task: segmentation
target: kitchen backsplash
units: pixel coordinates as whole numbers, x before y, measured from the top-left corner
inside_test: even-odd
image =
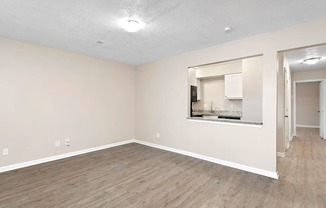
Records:
[[[201,100],[195,103],[193,103],[193,109],[196,110],[209,110],[214,109],[212,110],[230,111],[242,111],[242,100],[232,100],[222,99],[218,101],[217,100],[211,101],[210,100],[205,102],[206,101]]]

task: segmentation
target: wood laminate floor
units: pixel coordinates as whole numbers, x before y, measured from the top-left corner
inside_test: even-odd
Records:
[[[0,208],[16,207],[29,208],[42,208],[53,207],[68,208],[73,207],[84,208],[113,207],[122,208],[129,207],[133,208],[190,207],[198,208],[221,207],[326,207],[326,141],[318,138],[318,129],[307,129],[299,128],[298,137],[294,139],[288,152],[287,157],[278,159],[279,180],[275,180],[265,177],[181,155],[136,144],[130,144],[75,157],[30,167],[0,174]]]

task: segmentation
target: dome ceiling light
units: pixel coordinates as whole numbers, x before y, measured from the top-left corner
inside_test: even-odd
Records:
[[[137,32],[143,27],[142,24],[141,25],[138,21],[131,19],[124,19],[126,20],[122,20],[119,22],[119,26],[125,30],[132,33]]]
[[[318,63],[321,59],[321,57],[311,57],[313,58],[308,58],[303,60],[304,65],[305,64],[312,65]]]
[[[226,32],[228,32],[232,31],[232,27],[228,27],[230,26],[224,28],[225,33]]]

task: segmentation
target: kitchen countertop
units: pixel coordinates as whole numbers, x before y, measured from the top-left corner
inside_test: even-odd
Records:
[[[198,115],[209,116],[217,116],[234,117],[242,117],[242,111],[234,111],[218,110],[212,110],[214,111],[208,110],[194,110],[193,113],[194,116]]]
[[[256,125],[260,125],[264,124],[262,122],[254,121],[235,120],[233,119],[215,119],[211,118],[195,117],[187,117],[187,119],[196,120],[204,121],[221,122],[229,123],[244,124]]]
[[[217,110],[213,110],[215,111],[207,110],[194,110],[193,113],[193,117],[188,117],[187,119],[197,120],[204,121],[222,122],[229,123],[245,124],[254,125],[262,125],[262,122],[258,121],[249,121],[241,120],[242,115],[242,111],[237,111]],[[210,118],[210,116],[230,117],[230,118],[234,117],[235,118],[240,118],[240,120],[236,119],[216,118]]]

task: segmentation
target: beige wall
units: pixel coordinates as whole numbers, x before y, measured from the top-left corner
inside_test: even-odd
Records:
[[[295,81],[309,80],[322,79],[326,79],[326,69],[324,70],[316,70],[312,71],[296,72],[292,73],[292,79],[293,83]]]
[[[220,159],[245,165],[272,172],[276,172],[276,142],[277,72],[277,51],[324,42],[326,42],[326,19],[324,19],[276,32],[260,35],[176,56],[147,64],[137,67],[136,80],[136,138],[155,143],[193,152]],[[207,123],[201,123],[187,120],[187,106],[188,100],[187,85],[187,67],[250,56],[263,53],[263,107],[262,111],[263,123],[262,128],[258,128]],[[156,138],[156,132],[160,132],[160,138]]]
[[[308,126],[319,127],[319,112],[318,114],[319,108],[319,86],[320,82],[309,82],[305,83],[298,83],[296,86],[296,103],[297,101],[296,110],[296,116],[297,122],[296,120],[297,125],[303,125]]]
[[[262,72],[263,64],[263,58],[264,57],[260,56],[244,59],[243,59],[242,63],[243,79],[243,100],[242,105],[243,115],[242,119],[248,121],[262,121],[262,108],[263,96],[262,98],[263,86],[262,80],[263,76]]]
[[[0,93],[1,97],[0,108],[0,149],[9,147],[9,156],[0,156],[0,167],[13,164],[103,145],[134,138],[134,96],[135,72],[133,67],[126,65],[85,56],[4,38],[0,38]],[[62,146],[55,148],[54,144],[55,140],[61,140],[61,145],[66,137],[71,139],[70,147]]]

